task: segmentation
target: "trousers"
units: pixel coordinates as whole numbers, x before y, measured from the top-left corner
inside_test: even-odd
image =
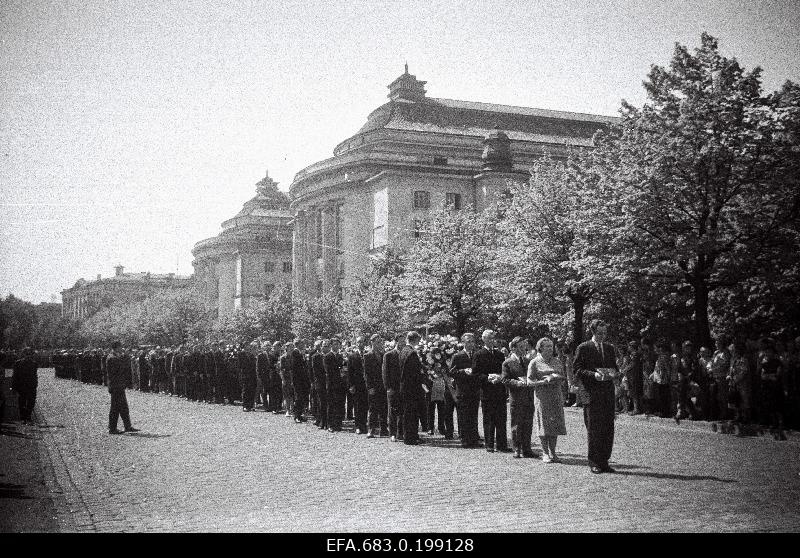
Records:
[[[399,438],[403,438],[403,432],[402,409],[401,398],[398,392],[391,394],[387,393],[387,421],[390,435]]]
[[[498,450],[506,449],[508,447],[507,430],[507,404],[505,398],[498,398],[496,399],[483,399],[481,402],[483,417],[483,425],[485,444],[485,448],[495,448],[495,443]]]
[[[531,453],[532,449],[531,446],[533,425],[534,409],[533,405],[512,405],[510,406],[511,416],[511,430],[512,446],[514,450],[524,453]]]
[[[110,431],[117,429],[118,420],[121,416],[125,428],[127,429],[131,428],[131,423],[126,395],[124,390],[115,390],[110,392],[111,398],[108,427]]]

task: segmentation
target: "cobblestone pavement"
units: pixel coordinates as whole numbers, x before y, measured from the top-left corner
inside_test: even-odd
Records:
[[[240,407],[195,403],[163,395],[127,392],[133,423],[144,432],[111,437],[106,432],[109,395],[104,387],[54,379],[50,369],[41,372],[37,413],[41,431],[40,456],[62,531],[209,531],[252,532],[421,531],[526,532],[587,531],[645,532],[654,531],[800,531],[800,439],[778,442],[768,437],[736,438],[691,424],[619,417],[612,464],[619,474],[591,475],[585,459],[586,437],[579,409],[566,409],[568,434],[558,440],[564,465],[464,449],[440,436],[422,436],[431,443],[413,446],[341,432],[322,432],[309,423],[298,425],[286,417],[263,412],[243,413]]]

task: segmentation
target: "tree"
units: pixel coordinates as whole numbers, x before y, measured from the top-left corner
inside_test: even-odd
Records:
[[[502,240],[502,257],[496,270],[497,288],[505,305],[517,305],[520,309],[529,308],[528,326],[547,324],[556,335],[567,337],[569,329],[573,340],[580,342],[584,334],[584,316],[587,305],[612,280],[597,269],[596,253],[602,251],[606,243],[602,241],[602,231],[594,230],[594,225],[582,210],[584,202],[586,180],[580,158],[576,156],[562,163],[545,157],[532,168],[530,180],[511,189],[510,194],[502,206],[503,218],[498,225]]]
[[[341,305],[344,320],[353,335],[365,335],[378,334],[388,339],[400,331],[407,330],[409,326],[402,304],[399,280],[405,270],[402,256],[389,249],[385,253],[378,257],[372,263],[369,271],[352,286],[347,289]]]
[[[319,336],[326,338],[336,335],[340,335],[347,331],[346,324],[342,309],[342,303],[334,293],[327,293],[319,297],[300,300],[295,304],[292,322],[292,330],[297,337],[308,339],[313,339]]]
[[[744,280],[762,275],[777,251],[798,251],[796,230],[800,208],[798,128],[800,117],[798,86],[788,82],[780,93],[762,97],[759,67],[746,73],[736,60],[720,56],[716,39],[704,33],[694,54],[677,44],[669,68],[653,66],[644,84],[649,100],[640,110],[623,102],[621,123],[613,132],[596,136],[597,149],[591,154],[594,175],[605,177],[613,189],[612,196],[598,191],[588,210],[603,228],[612,232],[613,243],[608,260],[613,267],[654,280],[669,280],[677,291],[684,285],[690,288],[697,342],[710,343],[710,297],[717,289],[734,288]]]
[[[256,301],[253,305],[239,309],[232,314],[218,321],[215,330],[215,336],[229,343],[240,344],[248,344],[257,338],[273,341],[286,340],[291,337],[292,317],[293,312],[291,291],[289,287],[284,286],[274,290],[267,298]]]
[[[403,301],[409,313],[417,313],[429,318],[429,324],[453,327],[459,336],[472,326],[484,323],[491,298],[490,275],[496,253],[494,224],[489,214],[466,211],[443,210],[432,213],[421,236],[408,252],[405,272],[400,281]]]

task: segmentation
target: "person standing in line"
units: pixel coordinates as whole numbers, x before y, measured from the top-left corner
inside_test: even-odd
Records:
[[[467,332],[463,334],[461,338],[463,349],[454,355],[449,372],[453,380],[458,429],[461,446],[468,449],[481,447],[478,429],[478,417],[480,401],[480,379],[474,372],[474,359],[476,347],[475,334]]]
[[[513,451],[508,447],[507,432],[507,394],[506,387],[501,383],[502,365],[504,359],[502,353],[495,348],[496,335],[494,331],[486,329],[482,335],[484,346],[475,352],[473,372],[481,378],[481,407],[483,415],[483,424],[486,452],[509,452]]]
[[[448,374],[448,366],[439,347],[434,347],[431,352],[434,363],[432,364],[429,399],[427,421],[430,429],[428,434],[433,434],[433,425],[437,424],[438,431],[447,440],[453,439],[454,433],[453,415],[455,406],[451,388],[448,383],[453,381]],[[437,419],[434,423],[435,414]]]
[[[38,366],[33,348],[25,347],[22,352],[21,357],[13,363],[12,388],[18,395],[18,405],[20,417],[23,423],[27,424],[32,423],[32,414],[35,406],[38,384]]]
[[[580,344],[576,351],[574,363],[574,373],[582,382],[589,395],[589,402],[584,407],[584,421],[587,429],[588,449],[588,457],[591,472],[596,474],[603,473],[612,473],[616,471],[608,464],[613,450],[615,409],[613,376],[618,372],[613,345],[604,342],[607,335],[608,326],[604,321],[596,319],[589,324],[593,339]]]
[[[312,357],[313,380],[315,383],[315,390],[317,401],[317,405],[318,415],[315,416],[315,426],[323,430],[328,430],[328,398],[326,386],[326,375],[324,363],[325,355],[329,352],[330,346],[328,340],[318,340],[315,344],[317,350]]]
[[[666,340],[660,340],[656,345],[657,358],[653,368],[652,377],[652,381],[654,382],[658,415],[663,418],[669,418],[673,417],[672,408],[672,380],[674,372],[673,369],[674,360],[671,355],[670,351],[670,347]]]
[[[257,384],[255,346],[251,344],[246,347],[242,347],[237,355],[238,359],[239,381],[242,391],[241,395],[242,399],[243,412],[254,412]]]
[[[293,397],[293,417],[295,423],[300,423],[308,421],[303,415],[308,405],[308,400],[310,388],[310,382],[307,370],[307,364],[303,353],[305,346],[305,341],[298,338],[295,343],[289,345],[290,353],[291,372]]]
[[[109,434],[122,434],[117,428],[118,421],[121,416],[124,426],[125,432],[136,432],[140,431],[132,426],[125,391],[131,380],[130,369],[130,358],[123,352],[120,341],[114,341],[111,346],[112,352],[106,359],[106,367],[108,379],[108,388],[111,398],[108,426]]]
[[[402,401],[400,390],[400,376],[401,374],[399,356],[405,345],[406,333],[399,333],[395,335],[395,347],[384,354],[382,365],[382,374],[383,384],[387,394],[387,413],[389,432],[391,441],[394,442],[403,438]]]
[[[373,438],[377,435],[386,437],[389,433],[387,423],[387,397],[382,378],[382,366],[384,355],[384,342],[381,336],[375,334],[370,337],[371,351],[366,353],[363,358],[364,378],[368,400],[368,430],[367,438]]]
[[[536,345],[537,357],[531,361],[528,367],[527,378],[528,384],[534,389],[534,421],[543,451],[542,460],[546,463],[556,463],[561,462],[556,453],[557,436],[566,434],[563,393],[559,384],[566,379],[560,360],[554,356],[553,342],[546,337],[539,340]]]
[[[324,356],[323,363],[325,371],[328,406],[327,410],[328,414],[328,432],[340,432],[342,429],[342,423],[344,418],[346,383],[343,372],[345,366],[344,357],[340,352],[341,342],[336,336],[330,339],[329,350]]]
[[[534,410],[534,403],[532,390],[527,381],[528,363],[526,356],[529,348],[527,340],[521,337],[516,337],[509,343],[510,355],[502,364],[502,382],[509,391],[510,397],[512,447],[514,451],[514,458],[531,457],[536,457],[531,445]],[[546,451],[544,444],[542,448]]]
[[[691,384],[696,383],[701,380],[700,375],[699,362],[696,355],[692,341],[687,340],[682,343],[681,353],[679,357],[675,376],[676,375],[678,383],[678,396],[676,408],[675,421],[678,422],[682,419],[687,417],[691,420],[699,419],[697,410],[691,399]]]
[[[363,361],[364,341],[364,337],[358,337],[354,346],[347,355],[347,375],[348,389],[353,405],[354,430],[356,434],[367,434],[368,398],[367,388],[365,382]]]
[[[283,352],[280,357],[279,366],[283,398],[286,412],[285,417],[293,417],[293,411],[294,396],[292,379],[291,354],[293,347],[292,342],[286,342],[283,346]]]
[[[760,391],[762,418],[762,423],[768,423],[774,439],[783,441],[787,439],[783,430],[784,422],[784,412],[785,400],[788,395],[788,389],[785,379],[786,372],[784,364],[777,354],[774,340],[764,338],[761,342],[762,348],[762,354],[758,363],[758,370],[761,378]]]
[[[270,345],[268,341],[267,343],[262,343],[256,358],[256,364],[257,376],[260,382],[261,388],[261,396],[263,408],[266,411],[274,410],[270,407],[269,396],[270,369],[269,349]]]
[[[728,405],[735,413],[734,421],[741,424],[748,424],[750,420],[752,385],[750,362],[747,355],[747,344],[741,340],[737,340],[730,346],[731,356],[730,369],[727,378],[729,389],[729,396]]]
[[[424,377],[422,366],[417,350],[421,337],[419,333],[412,330],[406,335],[406,343],[399,355],[400,373],[400,395],[402,400],[404,437],[404,445],[417,445],[421,443],[419,435],[419,415],[425,396],[423,387]]]

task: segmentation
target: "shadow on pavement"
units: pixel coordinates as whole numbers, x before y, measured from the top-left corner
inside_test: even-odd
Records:
[[[158,438],[163,438],[170,437],[172,434],[160,434],[156,433],[138,432],[134,432],[125,434],[126,436],[138,438],[151,438],[149,439]]]
[[[728,483],[737,483],[738,481],[734,479],[724,479],[716,476],[694,475],[686,475],[662,473],[638,472],[630,472],[618,471],[618,475],[649,477],[659,479],[693,481],[706,481],[704,480]],[[622,468],[621,466],[614,466],[618,470]]]
[[[25,499],[32,499],[32,497],[27,495],[24,493],[25,485],[14,484],[8,483],[0,483],[0,498]]]
[[[39,436],[32,433],[28,434],[20,432],[15,430],[11,430],[6,428],[4,428],[0,431],[0,435],[5,436],[21,438],[30,439],[40,439]]]

